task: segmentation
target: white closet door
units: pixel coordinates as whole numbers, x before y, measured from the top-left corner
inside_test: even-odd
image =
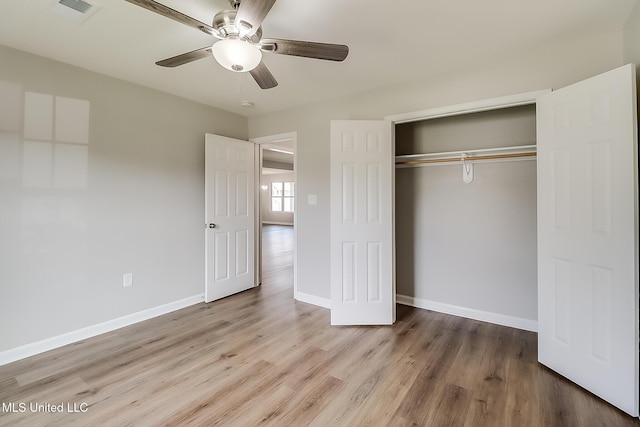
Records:
[[[393,221],[394,189],[394,152],[391,121],[331,121],[331,206],[330,210],[331,226],[330,246],[331,268],[331,323],[335,325],[376,324],[392,324],[395,320],[395,290]]]
[[[254,204],[255,184],[254,180],[255,156],[254,144],[249,142],[206,133],[205,142],[205,219],[208,226],[206,233],[206,270],[205,301],[210,302],[250,288],[255,285],[254,249],[255,245],[255,219]]]
[[[542,96],[537,102],[538,182],[538,260],[539,324],[538,346],[539,361],[631,415],[638,416],[638,252],[637,144],[635,66],[628,65]]]

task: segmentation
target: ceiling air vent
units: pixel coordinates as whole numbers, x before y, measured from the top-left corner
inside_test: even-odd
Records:
[[[87,13],[87,12],[94,6],[82,0],[59,0],[58,3],[62,5],[70,8],[74,10],[83,14]]]
[[[99,9],[99,6],[93,1],[90,3],[83,0],[52,0],[49,4],[49,10],[54,14],[65,19],[65,20],[77,23],[83,23]]]

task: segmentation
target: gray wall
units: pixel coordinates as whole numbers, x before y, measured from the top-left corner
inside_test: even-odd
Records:
[[[640,2],[635,8],[630,17],[624,30],[624,59],[625,63],[635,63],[636,65],[640,65]]]
[[[0,176],[0,351],[44,339],[202,293],[204,280],[204,136],[206,132],[247,139],[247,118],[56,62],[0,46]],[[43,99],[61,97],[88,102],[90,114],[88,144],[67,144],[55,139],[32,141],[24,137],[24,128],[30,126],[25,115],[25,93],[43,94]],[[133,287],[122,288],[123,273],[133,273]],[[52,152],[49,156],[34,156],[32,147]]]
[[[469,184],[463,183],[461,164],[433,164],[426,166],[396,169],[396,182],[397,293],[429,303],[433,302],[531,320],[537,320],[536,165],[534,160],[503,160],[474,163],[474,181]],[[430,153],[535,144],[535,106],[527,106],[417,122],[396,126],[396,150],[398,154]]]
[[[549,46],[545,49],[521,53],[498,63],[475,64],[464,72],[435,76],[427,76],[421,81],[394,85],[365,93],[361,93],[252,118],[249,121],[249,133],[252,138],[296,131],[298,136],[296,174],[298,197],[296,224],[298,236],[297,251],[297,272],[298,292],[326,299],[330,298],[329,251],[329,121],[335,119],[381,119],[385,116],[542,89],[562,87],[619,66],[623,64],[623,33],[619,31],[593,38]],[[309,194],[317,194],[317,205],[310,205],[305,202]]]
[[[624,47],[623,54],[625,63],[636,63],[636,73],[638,94],[640,94],[640,3],[638,3],[629,18],[626,26],[624,30]],[[640,104],[640,95],[637,100]]]

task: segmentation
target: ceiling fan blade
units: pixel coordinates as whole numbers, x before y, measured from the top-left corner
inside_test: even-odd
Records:
[[[263,89],[269,89],[277,86],[278,83],[273,76],[265,64],[261,61],[259,65],[255,68],[249,72],[259,86]]]
[[[212,57],[212,46],[207,47],[203,48],[179,55],[156,62],[156,65],[167,67],[174,67],[178,66],[201,59],[208,57]]]
[[[180,12],[153,0],[125,0],[131,3],[139,6],[186,25],[204,32],[209,35],[213,35],[213,28],[209,25],[188,16]]]
[[[240,32],[240,36],[253,35],[258,29],[274,4],[276,0],[242,0],[238,9],[234,23]]]
[[[261,49],[265,51],[281,54],[327,60],[338,61],[342,61],[347,57],[349,50],[348,46],[344,45],[333,44],[282,39],[267,38],[263,38],[260,42]]]

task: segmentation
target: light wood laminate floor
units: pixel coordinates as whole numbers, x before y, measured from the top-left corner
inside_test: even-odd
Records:
[[[291,227],[271,226],[265,228],[265,246],[264,279],[261,287],[209,304],[200,304],[53,351],[0,367],[0,403],[69,405],[81,412],[34,412],[0,413],[0,425],[153,426],[157,425],[304,426],[639,426],[639,422],[543,367],[536,362],[536,334],[399,305],[396,325],[385,327],[332,327],[328,310],[293,300]]]

